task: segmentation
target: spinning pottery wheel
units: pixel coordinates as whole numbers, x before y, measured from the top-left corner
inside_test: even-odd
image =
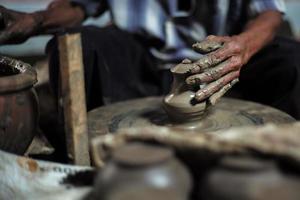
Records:
[[[162,97],[147,97],[149,98],[144,98],[116,103],[108,106],[100,107],[89,112],[88,117],[88,123],[89,133],[92,138],[96,136],[105,134],[109,132],[113,133],[122,128],[154,126],[166,126],[178,129],[185,129],[189,131],[205,132],[226,129],[233,127],[255,125],[261,125],[267,123],[275,123],[277,124],[294,122],[295,120],[287,114],[273,108],[263,105],[247,101],[227,98],[223,98],[214,106],[210,107],[200,120],[181,124],[170,121],[162,106]]]

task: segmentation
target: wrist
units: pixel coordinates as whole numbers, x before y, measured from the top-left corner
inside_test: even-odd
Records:
[[[240,44],[241,48],[240,54],[242,59],[242,63],[245,64],[249,61],[252,56],[258,51],[258,49],[257,45],[253,43],[253,39],[252,39],[251,35],[246,34],[242,33],[241,34],[233,36],[233,40],[239,44]]]
[[[244,44],[245,44],[245,49],[248,59],[249,59],[261,49],[265,45],[265,41],[257,33],[250,31],[246,31],[238,35],[237,36],[238,40]]]

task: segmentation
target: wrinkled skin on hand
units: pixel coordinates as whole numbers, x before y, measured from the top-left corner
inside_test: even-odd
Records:
[[[204,84],[205,86],[201,88],[196,92],[195,97],[196,102],[200,102],[208,99],[211,104],[215,104],[219,98],[225,94],[234,84],[238,82],[238,78],[240,73],[240,70],[243,65],[247,63],[250,58],[248,49],[242,37],[236,36],[229,37],[229,36],[222,37],[216,36],[208,36],[204,41],[194,44],[193,47],[197,52],[205,53],[206,55],[201,58],[193,63],[186,63],[186,61],[181,64],[189,65],[184,68],[188,69],[188,73],[189,75],[186,80],[186,83],[191,86],[200,85]]]
[[[27,40],[30,36],[34,35],[37,30],[38,30],[39,26],[42,22],[42,20],[40,16],[39,15],[19,12],[7,9],[5,7],[1,6],[0,7],[0,22],[1,26],[0,35],[0,44],[16,44],[21,43]]]

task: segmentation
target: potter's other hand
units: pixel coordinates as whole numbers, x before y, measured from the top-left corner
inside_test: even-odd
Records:
[[[242,37],[236,36],[228,37],[208,36],[203,42],[197,43],[193,45],[194,49],[199,52],[207,54],[193,64],[193,67],[189,71],[191,75],[185,80],[188,85],[195,85],[206,84],[205,87],[196,92],[195,99],[198,103],[208,98],[211,103],[213,104],[228,90],[238,81],[240,70],[243,65],[247,63],[250,57],[247,47]]]
[[[0,6],[0,44],[14,44],[21,43],[25,41],[31,36],[35,34],[38,29],[38,28],[42,21],[41,16],[35,13],[34,14],[18,12],[16,11],[10,10],[2,6]]]

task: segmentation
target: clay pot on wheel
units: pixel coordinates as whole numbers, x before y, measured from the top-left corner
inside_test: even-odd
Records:
[[[0,149],[13,153],[20,154],[24,153],[32,141],[36,130],[38,115],[38,102],[36,94],[33,88],[33,86],[37,81],[36,71],[29,65],[19,61],[6,57],[0,56]]]
[[[163,103],[163,107],[167,114],[170,119],[174,122],[178,122],[183,123],[196,121],[202,118],[208,106],[205,101],[197,104],[192,101],[194,101],[195,91],[188,87],[188,85],[184,82],[187,76],[188,69],[183,60],[183,63],[177,65],[171,69],[173,77],[173,81],[171,90],[169,94],[164,98]],[[198,86],[203,88],[203,85]]]

